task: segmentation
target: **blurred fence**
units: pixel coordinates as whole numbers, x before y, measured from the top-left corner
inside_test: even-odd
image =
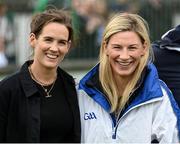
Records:
[[[160,39],[161,35],[171,28],[179,24],[180,24],[180,0],[162,0],[160,5],[152,4],[148,1],[159,1],[161,0],[138,0],[140,1],[129,0],[127,4],[131,9],[136,10],[135,12],[139,14],[146,19],[149,24],[150,28],[150,36],[152,41]],[[101,36],[103,28],[99,27],[94,31],[90,33],[86,33],[85,29],[86,25],[86,20],[76,15],[71,15],[76,19],[80,37],[79,36],[79,41],[75,47],[71,51],[62,64],[62,67],[65,67],[67,69],[88,69],[97,63],[100,44]],[[12,63],[13,67],[10,67],[9,70],[19,67],[23,62],[29,58],[31,51],[28,44],[29,25],[30,19],[33,13],[33,1],[29,1],[19,0],[18,2],[13,0],[6,0],[9,2],[11,10],[15,10],[13,12],[14,36],[15,36],[13,44],[14,54],[15,59],[9,63]],[[116,0],[109,1],[107,0],[107,14],[120,11],[126,11],[125,6],[121,5],[118,5]],[[13,2],[17,6],[13,8]],[[19,5],[18,4],[19,1]]]

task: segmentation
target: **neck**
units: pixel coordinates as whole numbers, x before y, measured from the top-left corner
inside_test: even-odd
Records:
[[[126,77],[123,78],[119,76],[117,76],[116,78],[115,76],[115,81],[119,92],[119,96],[122,96],[125,89],[130,79],[128,76],[128,78]]]
[[[53,70],[45,68],[46,67],[41,67],[37,66],[34,64],[33,64],[29,66],[29,70],[31,74],[31,77],[37,82],[42,85],[49,85],[51,84],[56,80],[57,74],[56,70],[53,69]]]

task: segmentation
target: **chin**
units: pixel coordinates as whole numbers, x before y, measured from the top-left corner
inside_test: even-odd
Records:
[[[57,68],[58,65],[53,63],[54,64],[51,63],[49,63],[45,65],[47,68],[52,69]]]
[[[123,77],[127,77],[132,75],[134,73],[130,71],[118,71],[116,72],[119,76]]]
[[[124,74],[120,73],[122,74],[117,74],[122,77],[128,77],[132,75],[130,74]]]

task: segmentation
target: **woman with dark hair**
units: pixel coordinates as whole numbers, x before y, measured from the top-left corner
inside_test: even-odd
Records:
[[[40,142],[47,143],[51,142],[62,143],[71,143],[80,142],[80,120],[76,89],[75,88],[75,83],[73,77],[60,68],[59,64],[64,58],[64,57],[68,52],[73,41],[73,31],[71,23],[71,19],[68,12],[60,10],[50,9],[49,10],[36,14],[31,21],[31,31],[29,37],[29,42],[34,51],[33,59],[26,62],[18,72],[6,78],[0,82],[0,142]]]

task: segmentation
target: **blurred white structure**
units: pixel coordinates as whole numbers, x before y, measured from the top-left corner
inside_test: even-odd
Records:
[[[173,25],[174,27],[180,24],[180,13],[176,13],[174,16],[173,21]]]
[[[26,60],[28,59],[31,54],[31,49],[28,43],[28,38],[30,31],[30,24],[31,16],[33,15],[27,14],[17,13],[15,16],[14,22],[15,24],[16,30],[15,34],[16,33],[15,43],[16,53],[16,64],[18,65],[22,65],[25,61]]]

